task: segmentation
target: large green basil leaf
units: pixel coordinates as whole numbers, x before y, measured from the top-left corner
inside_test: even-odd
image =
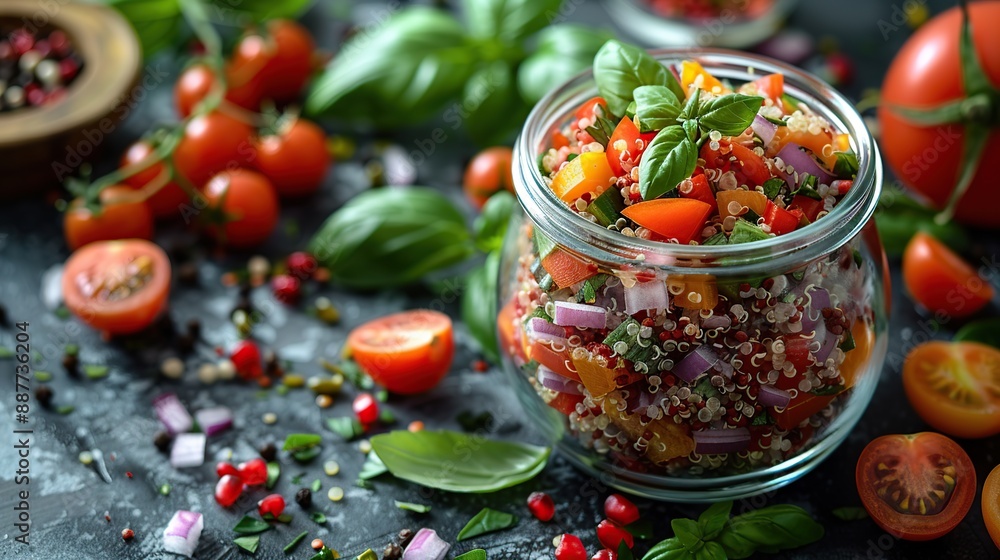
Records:
[[[331,273],[333,280],[354,288],[375,289],[399,286],[419,281],[426,275],[466,260],[475,251],[462,215],[448,199],[435,190],[424,187],[374,189],[360,194],[330,216],[311,241],[309,249]]]
[[[763,98],[758,96],[751,96],[735,93],[709,99],[701,104],[698,111],[699,124],[706,130],[716,130],[725,136],[739,135],[745,131],[752,123],[763,102]]]
[[[374,31],[357,35],[347,42],[314,83],[305,102],[305,109],[308,114],[340,117],[348,120],[361,118],[385,127],[423,122],[443,107],[445,103],[459,96],[475,68],[478,52],[465,34],[462,25],[446,12],[424,7],[412,7],[399,12]]]
[[[824,534],[824,528],[801,508],[791,505],[781,504],[755,510],[732,518],[722,530],[716,540],[722,545],[730,559],[739,559],[748,557],[755,552],[775,553],[781,550],[800,547],[818,541]]]
[[[144,56],[148,57],[165,48],[174,44],[179,36],[183,20],[180,4],[178,0],[104,0],[104,2],[119,11],[135,30],[141,44]]]
[[[968,323],[958,330],[953,338],[954,343],[963,341],[972,342],[977,342],[995,347],[1000,349],[1000,318],[989,318]]]
[[[484,264],[470,273],[467,277],[461,301],[461,312],[462,320],[481,347],[484,354],[494,363],[499,361],[499,349],[496,328],[498,304],[497,299],[497,280],[499,268],[499,251],[494,251],[488,255]]]
[[[464,12],[472,34],[478,37],[493,38],[506,43],[516,43],[544,27],[558,15],[561,0],[464,0]]]
[[[518,66],[518,88],[524,100],[531,104],[536,103],[554,87],[567,81],[574,76],[591,67],[595,56],[603,44],[614,36],[609,32],[572,24],[557,24],[546,28],[537,35],[537,45],[533,53]]]
[[[697,148],[680,124],[661,130],[652,141],[644,153],[640,163],[640,192],[644,200],[651,200],[675,189],[681,181],[691,176],[697,164],[698,152]]]
[[[636,108],[635,113],[639,120],[639,127],[641,132],[648,132],[676,125],[682,109],[681,103],[669,88],[662,86],[640,86],[633,91]]]
[[[435,431],[425,430],[417,432],[402,430],[374,436],[370,440],[373,448],[393,475],[426,487],[461,493],[484,493],[504,489],[530,480],[544,469],[551,449],[521,443],[490,440],[474,434],[468,435],[451,431]]]
[[[678,99],[684,98],[683,89],[669,70],[643,49],[613,40],[607,42],[596,55],[593,62],[594,76],[601,96],[606,99],[610,111],[616,116],[624,115],[628,106],[633,100],[633,92],[635,88],[648,85],[658,85],[668,87]]]
[[[511,143],[516,133],[527,116],[529,109],[518,94],[514,71],[507,62],[499,60],[482,65],[465,85],[460,104],[444,113],[445,120],[457,128],[464,118],[465,128],[472,140],[481,146],[487,146]]]
[[[642,560],[668,560],[691,559],[692,557],[687,548],[681,542],[678,538],[674,537],[663,540],[654,546],[643,556]]]
[[[463,528],[456,537],[456,541],[461,541],[481,535],[507,529],[512,527],[517,524],[518,518],[514,515],[509,513],[496,510],[487,507],[478,512]]]
[[[698,524],[705,539],[714,539],[721,531],[729,519],[733,503],[729,501],[715,503],[704,511],[698,518]]]

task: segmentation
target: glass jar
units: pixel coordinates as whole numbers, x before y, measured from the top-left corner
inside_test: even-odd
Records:
[[[797,0],[732,0],[730,6],[720,8],[718,13],[708,17],[672,17],[658,12],[655,7],[655,0],[605,0],[605,5],[610,16],[622,30],[647,46],[656,47],[682,47],[686,46],[744,48],[757,44],[773,35],[780,27],[796,5]]]
[[[551,92],[532,111],[514,149],[514,181],[523,212],[512,219],[500,264],[498,330],[505,374],[514,385],[529,420],[574,464],[615,488],[652,498],[692,502],[740,498],[780,487],[802,476],[835,450],[860,418],[874,391],[887,349],[888,266],[872,219],[883,177],[877,146],[851,103],[816,77],[767,58],[718,50],[703,50],[695,57],[712,75],[738,84],[772,72],[785,74],[785,91],[849,135],[860,165],[853,187],[826,217],[788,234],[746,244],[713,246],[666,244],[622,235],[583,218],[568,209],[543,180],[536,162],[549,143],[552,129],[568,121],[575,109],[598,92],[589,71]],[[548,319],[558,301],[583,302],[606,309],[604,329],[554,326]],[[689,51],[663,50],[652,52],[665,65],[692,58]]]

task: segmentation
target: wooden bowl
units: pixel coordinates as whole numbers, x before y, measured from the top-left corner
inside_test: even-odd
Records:
[[[139,72],[142,60],[141,46],[130,24],[113,9],[95,4],[63,3],[41,3],[36,0],[3,0],[0,4],[0,22],[5,27],[25,27],[44,33],[58,28],[67,34],[83,63],[80,73],[68,86],[64,98],[49,105],[22,108],[0,114],[0,199],[43,193],[79,171],[80,165],[95,155],[110,132],[119,126],[124,115],[116,114],[117,108],[127,102]]]

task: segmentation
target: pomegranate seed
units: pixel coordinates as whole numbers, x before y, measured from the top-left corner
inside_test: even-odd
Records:
[[[591,558],[591,560],[617,560],[617,552],[607,549],[603,549],[595,553]]]
[[[125,528],[127,529],[123,529],[121,535],[122,535],[122,539],[126,541],[129,541],[133,539],[135,534],[133,530],[130,528]]]
[[[224,507],[228,507],[234,504],[238,500],[242,493],[243,489],[243,482],[238,475],[226,475],[219,479],[215,489],[215,498],[218,503]]]
[[[229,475],[239,475],[239,471],[233,464],[223,461],[219,461],[216,466],[216,470],[217,476],[221,478],[222,476]]]
[[[370,424],[375,422],[379,418],[378,405],[376,399],[369,393],[361,393],[353,400],[352,408],[358,419],[363,424]]]
[[[267,478],[267,469],[266,462],[261,458],[255,458],[238,465],[239,477],[249,486],[264,484]]]
[[[257,344],[249,340],[243,340],[236,344],[230,354],[230,359],[234,365],[237,372],[241,378],[246,380],[255,379],[263,375],[263,370],[261,360],[261,354]]]
[[[276,299],[287,305],[294,305],[301,299],[301,284],[298,278],[288,274],[283,274],[273,277],[271,284],[274,296]]]
[[[620,494],[611,494],[606,500],[604,504],[604,511],[607,518],[622,526],[626,526],[638,520],[640,516],[637,506],[629,500]]]
[[[558,546],[555,551],[555,556],[556,560],[587,560],[587,552],[582,542],[577,536],[570,534],[563,534]]]
[[[64,83],[74,78],[79,70],[79,64],[71,58],[64,58],[59,62],[60,70],[60,77]]]
[[[473,362],[473,367],[474,371],[481,373],[488,371],[489,367],[488,363],[480,359]]]
[[[131,471],[126,471],[126,474],[127,478],[132,479],[134,475],[133,474]]]
[[[258,512],[263,517],[264,515],[269,514],[276,518],[281,515],[285,507],[285,500],[280,494],[272,494],[267,496],[258,502]]]
[[[598,539],[605,548],[616,550],[622,541],[626,541],[626,545],[630,550],[634,544],[633,536],[625,529],[613,521],[606,519],[600,522],[596,529]]]
[[[288,256],[286,263],[289,274],[299,280],[303,281],[312,277],[319,267],[317,261],[311,254],[304,252],[295,252]]]
[[[553,517],[555,512],[553,500],[549,495],[543,492],[534,492],[529,495],[527,502],[528,507],[532,514],[539,520],[543,522],[549,522]]]

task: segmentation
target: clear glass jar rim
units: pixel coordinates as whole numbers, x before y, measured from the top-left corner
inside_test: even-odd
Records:
[[[859,171],[852,187],[830,213],[813,224],[784,235],[746,244],[709,246],[669,244],[625,236],[583,219],[568,209],[544,182],[536,163],[538,154],[552,128],[569,114],[574,105],[597,93],[590,68],[549,93],[532,110],[516,143],[514,153],[515,188],[522,207],[533,222],[560,244],[576,252],[607,263],[675,268],[677,262],[722,261],[741,267],[764,262],[779,266],[775,261],[790,258],[800,262],[827,252],[854,238],[874,214],[882,181],[882,166],[877,146],[862,118],[849,100],[816,76],[787,64],[766,57],[722,49],[660,49],[649,52],[661,62],[675,63],[684,60],[695,60],[722,78],[753,79],[753,72],[785,74],[786,89],[794,98],[805,101],[813,110],[835,118],[834,124],[850,137],[859,162]]]

